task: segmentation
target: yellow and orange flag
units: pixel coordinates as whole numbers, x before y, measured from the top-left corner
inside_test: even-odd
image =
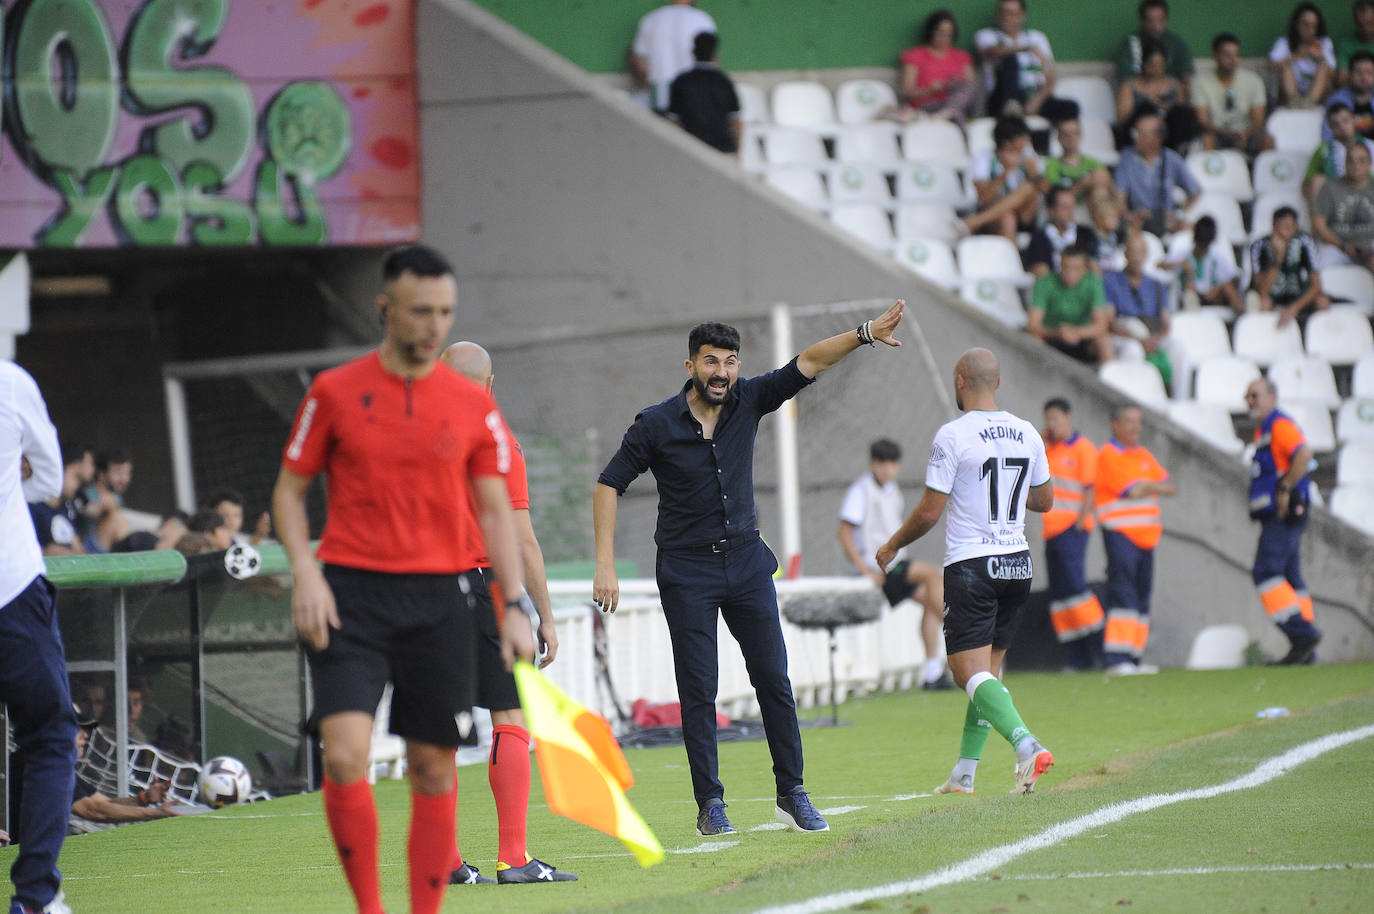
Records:
[[[664,860],[662,846],[623,793],[633,785],[633,775],[607,721],[566,695],[527,662],[516,661],[514,672],[522,705],[532,737],[546,797],[551,811],[619,838],[645,868]]]

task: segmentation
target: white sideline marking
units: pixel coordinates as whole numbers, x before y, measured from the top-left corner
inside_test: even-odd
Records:
[[[1021,840],[984,851],[968,859],[919,878],[871,888],[827,894],[790,904],[761,909],[757,914],[818,914],[878,899],[922,892],[942,886],[971,880],[1004,866],[1023,854],[1053,846],[1095,828],[1119,821],[1129,816],[1185,801],[1211,798],[1219,795],[1262,785],[1282,775],[1298,765],[1345,745],[1374,736],[1374,724],[1330,735],[1300,745],[1259,765],[1249,773],[1215,786],[1167,794],[1154,794],[1104,807],[1094,812],[1060,823]]]
[[[732,841],[704,842],[694,847],[689,848],[671,849],[667,853],[676,854],[686,854],[709,853],[727,849],[739,845],[741,841],[735,840]]]
[[[754,826],[747,830],[751,832],[781,830],[787,827],[783,822],[768,822]]]
[[[892,798],[893,801],[904,801],[921,798],[931,797],[935,795],[931,793],[914,793],[910,794],[904,794],[898,795]]]
[[[824,816],[841,815],[867,808],[866,806],[841,806],[822,809],[820,811]]]
[[[1178,875],[1211,875],[1241,873],[1302,872],[1359,870],[1374,870],[1374,862],[1358,862],[1354,863],[1246,865],[1140,870],[1131,870],[1112,872],[1092,872],[1012,875],[1003,875],[996,881],[1046,881],[1060,879],[1090,879],[1173,876]]]

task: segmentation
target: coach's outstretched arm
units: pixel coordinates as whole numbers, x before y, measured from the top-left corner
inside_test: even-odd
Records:
[[[618,578],[615,567],[614,536],[618,510],[618,493],[616,489],[598,481],[594,489],[593,503],[596,562],[593,584],[593,602],[604,612],[613,612],[617,609],[619,595]]]
[[[904,300],[897,300],[888,310],[878,317],[859,325],[856,329],[834,336],[811,345],[798,356],[797,366],[803,375],[813,379],[862,345],[872,342],[881,342],[889,346],[898,347],[902,345],[893,335],[906,307]]]
[[[875,556],[880,568],[886,569],[893,560],[900,549],[919,539],[932,529],[938,521],[946,506],[949,495],[927,487],[921,501],[903,524],[884,545],[879,548]]]

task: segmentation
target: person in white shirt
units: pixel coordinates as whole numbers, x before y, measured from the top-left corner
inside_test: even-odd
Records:
[[[640,20],[634,41],[626,56],[626,65],[642,100],[647,96],[648,107],[663,114],[669,106],[670,86],[676,77],[694,67],[693,43],[698,33],[718,31],[712,16],[694,7],[695,0],[673,0],[668,4],[649,12]]]
[[[980,29],[974,36],[974,46],[983,63],[988,115],[996,118],[1004,114],[1025,115],[1041,115],[1053,122],[1078,116],[1078,104],[1071,100],[1055,98],[1052,93],[1055,80],[1054,59],[1049,40],[1041,31],[1024,29],[1026,14],[1025,0],[998,0],[996,17],[997,27]]]
[[[37,384],[27,372],[10,361],[0,361],[0,544],[0,703],[7,706],[16,744],[24,754],[22,803],[18,813],[20,852],[10,872],[14,888],[11,912],[71,912],[60,896],[61,875],[56,865],[65,836],[74,783],[76,718],[72,704],[52,585],[46,579],[44,562],[27,504],[57,497],[62,492],[63,466],[56,432]]]
[[[964,415],[942,426],[935,436],[928,464],[924,497],[900,529],[879,549],[875,559],[885,568],[902,548],[932,530],[949,504],[944,565],[946,602],[945,637],[949,664],[956,683],[969,694],[959,758],[947,782],[934,789],[936,793],[972,793],[976,769],[991,727],[1009,741],[1017,755],[1013,793],[1028,793],[1054,762],[1053,755],[1039,743],[1020,718],[1009,692],[997,678],[1031,587],[1032,563],[1024,530],[1026,509],[1044,513],[1053,507],[1053,487],[1043,440],[1034,425],[996,407],[995,393],[1000,384],[1000,369],[994,353],[977,347],[964,353],[954,368],[955,402]]]
[[[896,563],[887,572],[879,568],[874,557],[877,548],[899,528],[904,516],[904,500],[897,480],[901,466],[901,446],[888,439],[880,439],[870,444],[870,471],[850,485],[841,507],[837,536],[846,556],[859,573],[868,577],[883,591],[890,605],[894,607],[909,598],[923,606],[921,628],[926,657],[923,679],[923,690],[954,689],[954,683],[945,673],[941,640],[944,595],[942,571],[930,563],[909,560],[905,549],[899,552]]]

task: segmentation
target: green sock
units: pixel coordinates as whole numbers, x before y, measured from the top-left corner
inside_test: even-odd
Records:
[[[982,718],[975,704],[971,700],[967,706],[959,755],[961,759],[979,760],[988,738],[991,726],[987,720]]]
[[[1031,735],[1018,713],[1009,692],[1001,682],[995,678],[989,677],[977,686],[972,697],[972,704],[976,706],[978,714],[985,720],[1014,747]]]

